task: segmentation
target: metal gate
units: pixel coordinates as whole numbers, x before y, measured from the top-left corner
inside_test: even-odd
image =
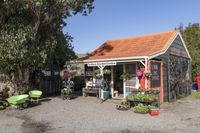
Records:
[[[50,77],[46,76],[42,76],[40,79],[40,89],[43,93],[43,96],[54,96],[60,94],[61,86],[61,81],[59,76],[48,76]]]
[[[191,93],[190,84],[190,78],[191,80],[190,73],[190,60],[187,58],[173,55],[169,55],[168,64],[168,99],[170,102],[175,101],[180,98],[189,95]]]

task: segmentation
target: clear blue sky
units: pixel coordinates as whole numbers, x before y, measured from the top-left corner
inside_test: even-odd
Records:
[[[107,40],[112,39],[127,37],[146,34],[172,30],[180,25],[180,24],[187,25],[191,22],[192,23],[200,23],[200,0],[95,0],[94,4],[95,8],[92,13],[88,16],[84,16],[80,15],[73,16],[67,20],[68,25],[65,27],[64,32],[69,32],[70,35],[74,37],[73,44],[75,52],[82,53],[91,52],[98,47]]]

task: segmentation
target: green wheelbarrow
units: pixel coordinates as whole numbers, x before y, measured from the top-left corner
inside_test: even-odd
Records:
[[[37,90],[33,90],[29,92],[30,102],[33,103],[31,102],[35,103],[39,103],[39,99],[41,96],[42,95],[42,91]]]
[[[29,95],[25,94],[21,95],[19,95],[10,97],[6,99],[10,105],[13,105],[17,107],[18,108],[27,108],[29,103]]]

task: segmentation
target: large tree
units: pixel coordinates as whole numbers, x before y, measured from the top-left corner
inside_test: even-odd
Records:
[[[180,30],[182,34],[187,47],[192,58],[192,72],[193,82],[195,77],[195,76],[200,75],[200,25],[197,23],[193,23],[195,24],[189,24],[188,26],[184,27],[185,26],[180,26],[179,29]]]
[[[63,27],[66,26],[66,22],[67,18],[78,13],[83,13],[81,14],[86,15],[92,11],[93,7],[93,0],[0,0],[0,71],[3,71],[4,73],[11,74],[21,82],[25,83],[29,83],[29,77],[30,73],[34,71],[42,68],[49,60],[55,61],[61,66],[67,59],[69,60],[75,57],[71,43],[72,37],[67,34],[62,33]]]

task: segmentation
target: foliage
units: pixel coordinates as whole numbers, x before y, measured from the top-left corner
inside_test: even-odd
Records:
[[[148,106],[142,104],[138,104],[138,105],[132,108],[133,112],[138,113],[148,113],[149,109]]]
[[[200,75],[200,25],[196,23],[192,24],[187,25],[189,26],[183,27],[182,25],[178,28],[182,34],[183,36],[183,38],[185,42],[190,54],[192,59],[192,77],[194,82],[195,80],[195,76]]]
[[[72,93],[72,89],[70,88],[63,88],[61,91],[61,93],[65,93],[68,94]]]
[[[131,74],[129,73],[125,73],[127,72],[123,73],[120,77],[120,79],[125,79],[126,80],[130,78],[131,78]]]
[[[120,110],[128,110],[129,109],[129,105],[128,102],[123,100],[124,101],[121,101],[119,105],[116,105],[116,108]]]
[[[108,75],[112,73],[111,72],[109,69],[104,69],[103,72],[104,75]],[[100,69],[96,69],[98,70],[95,70],[95,74],[100,74]]]
[[[194,91],[196,92],[192,92],[192,95],[194,99],[200,99],[200,92],[198,91]]]
[[[61,68],[67,59],[68,60],[75,58],[75,54],[73,48],[71,44],[73,38],[68,34],[64,34],[62,30],[67,25],[66,21],[69,17],[78,13],[83,13],[83,15],[86,15],[92,11],[93,7],[93,0],[29,0],[0,0],[0,63],[0,70],[9,74],[13,72],[18,81],[29,82],[29,75],[34,71],[39,71],[44,68],[46,64],[58,64]]]
[[[129,101],[145,101],[152,102],[156,100],[156,97],[152,95],[139,94],[133,95],[131,95],[133,94],[129,95],[125,98]]]
[[[104,69],[103,72],[105,79],[109,79],[108,78],[111,73],[112,72],[108,69]],[[95,76],[100,79],[101,77],[102,79],[102,76],[100,72],[100,69],[96,69],[98,70],[95,70]]]
[[[150,78],[152,75],[152,73],[148,71],[146,72],[144,72],[145,77]]]

